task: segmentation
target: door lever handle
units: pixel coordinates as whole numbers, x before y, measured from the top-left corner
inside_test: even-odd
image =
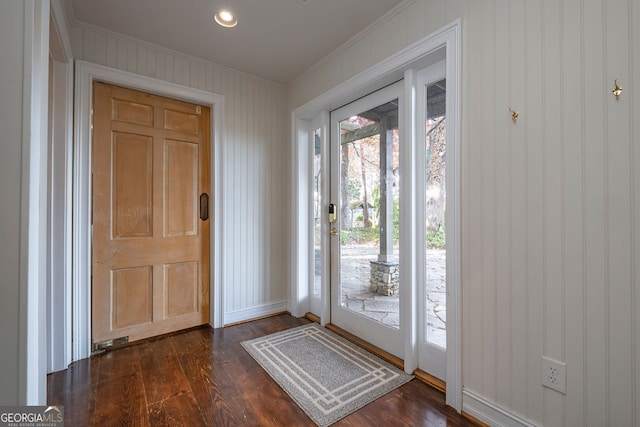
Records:
[[[206,221],[209,217],[209,197],[207,193],[202,193],[200,196],[200,219],[204,221]]]

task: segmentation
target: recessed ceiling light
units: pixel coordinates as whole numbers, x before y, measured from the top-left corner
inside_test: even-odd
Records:
[[[237,18],[229,11],[224,9],[220,9],[214,16],[215,21],[220,25],[224,27],[235,27],[238,22]]]

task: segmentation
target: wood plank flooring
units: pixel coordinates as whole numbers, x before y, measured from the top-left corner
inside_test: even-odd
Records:
[[[312,421],[264,371],[241,346],[240,342],[308,323],[308,319],[298,319],[285,314],[218,330],[203,327],[118,349],[72,364],[67,370],[48,375],[48,405],[64,405],[65,426],[240,426],[313,426]],[[472,426],[476,425],[445,405],[442,393],[414,379],[338,422],[336,426]]]

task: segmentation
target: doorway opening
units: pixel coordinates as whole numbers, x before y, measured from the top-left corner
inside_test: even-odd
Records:
[[[210,193],[209,108],[96,81],[93,86],[92,194],[93,230],[92,273],[92,349],[101,349],[117,340],[127,342],[159,335],[207,323],[209,319],[209,249],[210,227],[208,202]]]
[[[74,196],[71,214],[73,217],[73,248],[72,255],[73,269],[72,273],[73,317],[72,360],[79,360],[90,356],[91,350],[92,329],[91,314],[91,288],[86,284],[91,283],[91,254],[93,243],[91,231],[92,205],[91,176],[92,172],[91,157],[91,147],[92,133],[91,125],[92,87],[95,80],[174,99],[181,100],[209,107],[211,124],[209,161],[211,166],[210,182],[211,194],[209,209],[210,223],[210,249],[209,260],[211,268],[210,272],[208,309],[209,323],[214,328],[222,327],[224,322],[222,278],[221,273],[222,254],[218,249],[221,245],[222,232],[221,225],[221,205],[215,196],[221,194],[222,180],[221,149],[223,136],[222,119],[224,108],[224,98],[217,94],[166,82],[82,61],[76,61],[75,80],[73,159],[73,190]]]
[[[404,361],[404,371],[424,370],[446,382],[447,403],[457,409],[461,409],[460,306],[459,288],[460,268],[459,223],[460,172],[459,143],[460,21],[456,21],[296,109],[292,113],[294,152],[293,180],[296,184],[293,235],[295,284],[292,288],[291,313],[300,316],[311,311],[320,317],[321,324],[335,323],[342,313],[348,313],[347,331],[381,348],[375,339],[367,335],[367,330],[398,332],[399,341],[393,344]],[[371,141],[371,111],[397,99],[400,111],[398,122],[398,164],[393,163],[394,148],[391,143],[391,188],[395,167],[399,172],[397,200],[392,190],[389,205],[398,204],[396,220],[393,212],[384,220],[384,231],[391,231],[390,245],[381,246],[380,158],[368,154],[382,151],[378,142]],[[397,298],[397,326],[375,321],[363,310],[365,297],[358,301],[333,288],[342,281],[349,286],[349,278],[358,277],[352,287],[360,293],[371,292],[371,262],[398,263],[398,269],[380,273],[383,278],[379,300]],[[327,184],[326,167],[322,175],[325,189],[309,186],[315,172],[308,151],[317,151],[310,135],[311,123],[321,117],[334,140],[342,140],[342,135],[352,134],[350,141],[345,140],[349,157],[349,168],[345,168],[347,185],[341,195],[341,160],[342,144],[333,142],[321,144],[319,152],[323,159],[331,155],[331,178]],[[338,119],[334,118],[337,109],[393,83],[400,82],[400,95],[353,111]],[[310,280],[320,284],[320,304],[310,304]],[[361,250],[350,254],[348,244],[373,245],[369,254]],[[320,275],[316,281],[314,262],[300,261],[321,259]],[[447,101],[438,105],[445,113],[437,115],[435,100],[439,97]],[[321,255],[329,253],[331,273],[326,272],[326,260]],[[357,326],[362,322],[375,322],[375,327]],[[430,361],[439,360],[435,365],[422,363],[425,356]],[[350,271],[342,271],[341,264],[353,266]],[[318,192],[321,196],[315,206],[312,202]],[[395,272],[399,283],[396,289],[393,284]],[[364,132],[365,137],[357,138],[356,132]],[[312,214],[312,209],[319,210],[320,214]],[[386,314],[388,321],[396,316]],[[373,173],[375,163],[379,172]],[[439,350],[431,355],[430,349]]]

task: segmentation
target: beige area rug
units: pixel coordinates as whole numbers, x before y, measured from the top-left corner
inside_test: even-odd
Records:
[[[316,324],[309,324],[241,343],[244,348],[291,397],[318,426],[328,426],[390,391],[411,380],[413,377],[328,330]]]

